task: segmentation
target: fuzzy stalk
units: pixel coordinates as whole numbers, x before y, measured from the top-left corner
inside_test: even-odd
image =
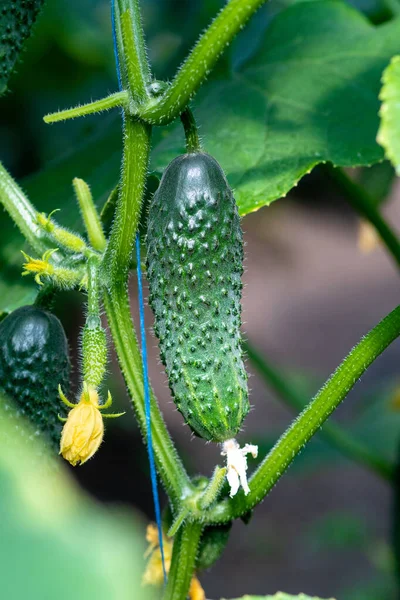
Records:
[[[196,562],[200,538],[203,527],[200,523],[192,522],[187,522],[178,531],[174,539],[171,565],[168,577],[168,581],[163,596],[163,600],[182,600],[187,597]]]
[[[109,285],[117,285],[121,282],[126,283],[133,253],[135,235],[137,230],[141,206],[144,193],[149,158],[151,130],[149,126],[126,115],[124,122],[124,146],[122,174],[115,216],[109,242],[104,257],[104,269]]]
[[[106,333],[102,325],[100,315],[100,295],[99,272],[99,261],[97,257],[91,257],[87,262],[88,295],[87,314],[82,336],[82,363],[83,379],[89,387],[99,388],[104,378],[107,362],[107,342]]]
[[[380,457],[365,444],[353,438],[350,432],[345,431],[341,426],[334,423],[326,423],[318,434],[345,456],[363,466],[383,479],[389,481],[393,480],[394,467],[391,463]],[[246,353],[251,362],[256,368],[265,381],[267,385],[271,387],[288,407],[297,411],[302,411],[306,403],[302,393],[286,378],[259,352],[248,342],[244,342],[244,348]]]
[[[314,398],[281,437],[250,479],[250,493],[246,497],[242,490],[234,498],[221,502],[204,515],[207,524],[216,524],[226,522],[243,515],[259,503],[271,490],[309,440],[314,435],[347,395],[361,376],[378,356],[400,335],[400,306],[398,306],[364,337],[351,351]]]
[[[143,437],[146,440],[146,428],[143,383],[142,362],[138,343],[130,313],[129,303],[127,290],[125,285],[121,285],[106,292],[104,300],[107,316],[120,365],[127,386]],[[167,430],[160,409],[152,393],[151,400],[152,424],[152,438],[157,468],[164,486],[174,506],[179,507],[182,498],[188,495],[192,490],[191,483]]]
[[[46,241],[47,235],[40,226],[37,219],[37,212],[23,192],[1,163],[0,164],[0,201],[7,212],[33,250],[38,254],[43,254],[50,246]]]
[[[164,125],[169,123],[179,116],[184,110],[193,96],[212,69],[222,53],[254,13],[264,4],[267,0],[230,0],[200,37],[197,43],[181,66],[171,84],[163,95],[139,110],[139,114],[146,122],[157,125]]]

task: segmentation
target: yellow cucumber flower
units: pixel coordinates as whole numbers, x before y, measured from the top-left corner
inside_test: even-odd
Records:
[[[40,278],[44,276],[50,277],[54,275],[55,269],[53,265],[49,261],[53,253],[54,253],[59,249],[54,249],[52,250],[48,250],[43,254],[41,259],[36,259],[26,254],[25,252],[21,251],[26,261],[23,266],[23,270],[22,275],[25,276],[35,272],[35,281],[40,285],[44,285]]]
[[[162,586],[164,582],[161,553],[159,546],[158,528],[153,523],[147,526],[146,536],[146,540],[150,543],[144,557],[148,557],[148,562],[142,580],[142,585]],[[193,576],[191,582],[188,596],[190,600],[206,600],[204,591],[197,577]],[[173,540],[163,535],[163,546],[166,572],[169,572],[171,564],[173,544]]]
[[[82,277],[81,273],[72,269],[53,265],[50,261],[52,255],[58,251],[58,248],[46,250],[40,259],[34,258],[21,251],[26,262],[23,265],[22,275],[24,276],[32,274],[36,274],[34,278],[38,285],[43,285],[42,278],[44,277],[51,280],[55,284],[62,288],[69,288],[77,284]]]
[[[103,417],[118,417],[125,413],[113,414],[102,414],[101,411],[111,406],[112,400],[110,393],[105,404],[99,404],[99,396],[97,390],[89,386],[84,382],[80,401],[76,404],[69,402],[59,386],[59,395],[64,404],[71,408],[67,418],[63,419],[65,422],[62,432],[60,444],[60,454],[69,462],[74,466],[83,464],[93,456],[99,447],[103,439],[104,429]]]

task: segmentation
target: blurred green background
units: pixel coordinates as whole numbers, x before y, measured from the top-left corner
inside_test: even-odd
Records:
[[[393,266],[381,247],[366,256],[357,247],[359,222],[321,169],[316,169],[288,198],[245,218],[243,224],[247,245],[244,303],[244,330],[249,339],[278,365],[290,382],[309,399],[358,339],[398,302],[399,282]],[[237,597],[245,593],[303,592],[343,600],[396,600],[393,542],[394,497],[389,486],[364,469],[347,460],[320,438],[313,440],[270,496],[255,512],[250,524],[236,523],[226,553],[212,571],[200,577],[208,598]],[[0,158],[19,182],[85,143],[87,139],[108,126],[119,135],[121,123],[118,114],[95,116],[52,126],[44,125],[42,118],[46,113],[104,96],[117,88],[112,46],[109,3],[104,0],[48,0],[10,83],[10,91],[0,99]],[[125,418],[108,424],[105,441],[94,461],[70,472],[100,502],[128,505],[128,511],[143,514],[140,528],[144,538],[146,521],[153,518],[147,457],[130,408]],[[374,364],[336,416],[349,431],[386,458],[396,462],[400,438],[400,410],[395,400],[400,381],[398,371],[400,346],[397,342]],[[142,0],[144,22],[153,69],[158,78],[171,78],[180,61],[223,2],[215,0]],[[155,338],[149,335],[151,376],[170,429],[189,469],[207,474],[220,459],[218,448],[191,437],[170,399],[165,376],[159,364]],[[261,456],[271,446],[293,417],[250,366],[253,409],[241,439],[260,445]],[[212,77],[216,78],[245,59],[270,22],[289,2],[273,1],[260,10],[219,63]],[[78,334],[82,319],[82,297],[70,292],[57,300],[56,311],[66,327],[75,366],[73,385],[79,386]],[[364,0],[354,3],[375,24],[391,17],[390,4]],[[108,380],[117,409],[129,407],[121,377],[114,363]],[[400,225],[399,190],[392,185],[386,211],[395,224]],[[376,168],[373,185],[382,186],[387,176]],[[135,284],[131,282],[134,319],[136,314]],[[361,172],[359,176],[365,179],[372,173]],[[60,180],[60,187],[71,183]],[[55,193],[54,208],[59,208]]]

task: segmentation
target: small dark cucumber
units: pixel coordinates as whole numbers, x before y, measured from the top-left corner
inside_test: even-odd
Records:
[[[204,152],[178,156],[167,168],[150,205],[147,235],[147,273],[150,289],[149,301],[155,315],[155,332],[159,339],[161,358],[165,367],[176,406],[195,433],[206,440],[221,442],[236,436],[249,409],[247,377],[242,358],[240,330],[243,250],[242,232],[237,207],[231,190],[221,168],[214,158]]]
[[[36,429],[36,433],[53,445],[55,449],[58,448],[61,430],[61,424],[58,418],[61,405],[58,395],[58,384],[68,394],[70,379],[70,365],[67,340],[61,323],[56,316],[45,310],[34,306],[24,306],[12,312],[0,324],[0,390],[4,392],[8,398],[15,401],[17,413],[25,416]],[[5,408],[10,409],[6,403]]]

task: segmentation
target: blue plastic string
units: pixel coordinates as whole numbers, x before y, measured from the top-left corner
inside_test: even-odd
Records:
[[[140,241],[140,236],[138,232],[136,240],[137,274],[139,303],[140,325],[142,353],[142,361],[144,388],[145,412],[147,439],[147,447],[149,460],[152,491],[155,513],[159,539],[159,544],[162,562],[164,584],[167,580],[163,542],[161,514],[158,490],[157,477],[153,448],[151,424],[151,411],[150,394],[148,374],[147,353],[146,335],[142,280],[141,264]],[[115,22],[115,0],[111,0],[111,11],[113,42],[119,89],[122,90],[122,83],[119,56],[117,46]]]
[[[143,375],[144,385],[145,406],[147,437],[147,443],[150,467],[150,471],[154,504],[157,527],[158,528],[159,542],[163,569],[164,581],[165,584],[167,579],[165,566],[165,562],[162,532],[161,515],[158,491],[157,482],[157,478],[153,448],[152,442],[151,419],[151,410],[149,384],[148,375],[147,352],[146,336],[142,282],[140,242],[140,236],[138,232],[136,239],[136,252],[137,268],[138,290],[139,302],[140,324],[142,352]]]
[[[116,65],[117,74],[119,90],[122,91],[122,82],[120,64],[118,51],[117,44],[116,34],[115,15],[115,0],[111,0],[111,16],[112,26],[113,46]]]

